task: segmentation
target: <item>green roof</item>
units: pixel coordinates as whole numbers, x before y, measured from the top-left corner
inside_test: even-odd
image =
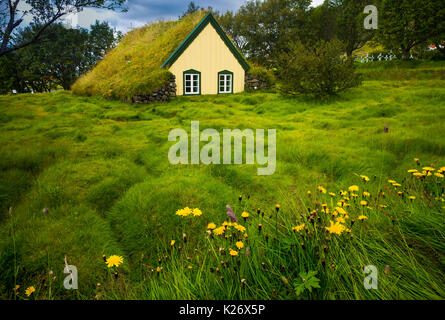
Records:
[[[209,23],[213,26],[224,42],[241,65],[246,72],[250,69],[249,65],[243,56],[238,50],[223,30],[214,17],[210,11],[205,16],[187,36],[180,44],[164,62],[160,68],[166,68],[171,66],[181,55],[201,32]]]

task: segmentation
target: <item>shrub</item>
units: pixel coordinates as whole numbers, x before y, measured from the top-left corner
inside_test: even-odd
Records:
[[[361,82],[359,75],[355,73],[355,68],[353,60],[348,58],[344,54],[343,44],[339,40],[334,40],[329,42],[319,41],[315,46],[311,47],[304,45],[298,41],[289,45],[289,51],[281,54],[279,60],[278,77],[280,81],[280,88],[283,93],[292,94],[300,93],[305,94],[311,94],[320,97],[326,97],[353,87],[357,87]]]

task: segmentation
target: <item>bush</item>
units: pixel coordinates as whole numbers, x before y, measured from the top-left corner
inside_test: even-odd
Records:
[[[338,40],[334,40],[329,42],[319,41],[315,46],[311,47],[304,45],[300,41],[289,44],[289,51],[280,55],[279,60],[278,77],[280,81],[280,88],[283,93],[292,94],[300,93],[314,95],[318,97],[325,97],[332,95],[350,88],[359,86],[361,82],[360,76],[355,73],[355,66],[353,60],[345,57],[342,43]]]

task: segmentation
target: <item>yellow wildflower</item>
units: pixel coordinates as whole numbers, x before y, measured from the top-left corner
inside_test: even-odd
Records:
[[[392,184],[397,183],[395,180],[388,180],[388,183]]]
[[[431,167],[423,167],[422,169],[426,171],[435,171],[435,168]]]
[[[409,198],[410,200],[414,200],[417,198],[414,196],[410,196]]]
[[[243,242],[239,241],[235,243],[237,244],[236,245],[238,249],[242,249],[244,246]]]
[[[173,246],[175,245],[175,240],[171,240],[170,245]]]
[[[436,173],[434,174],[436,177],[443,178],[444,178],[444,175],[440,173]]]
[[[344,209],[340,207],[336,207],[335,210],[339,213],[344,215],[348,213],[344,210]]]
[[[119,265],[123,263],[123,258],[121,256],[113,255],[108,258],[107,257],[106,263],[109,269],[110,268],[114,266],[118,267]]]
[[[352,185],[354,186],[351,186],[347,189],[351,192],[354,192],[359,191],[359,187],[356,185]]]
[[[363,196],[368,197],[370,197],[372,195],[368,192],[363,192]]]
[[[334,196],[336,196],[336,194],[332,192],[329,192],[329,195]]]
[[[358,218],[358,220],[364,220],[368,219],[368,217],[363,215],[360,215]]]
[[[408,173],[413,173],[419,171],[416,169],[412,169],[408,170]]]
[[[192,212],[194,216],[200,216],[202,215],[202,211],[200,209],[196,208],[192,210]]]
[[[345,219],[342,217],[338,217],[337,216],[336,221],[340,223],[345,223]]]
[[[249,217],[249,213],[247,212],[242,212],[241,216],[244,218],[248,218]]]
[[[360,203],[362,206],[366,206],[367,205],[367,201],[362,200]]]
[[[238,256],[238,252],[232,249],[230,249],[229,254],[232,256]]]
[[[323,186],[318,186],[318,189],[320,192],[325,194],[327,191]]]
[[[369,177],[368,177],[364,175],[359,176],[366,182],[368,182],[370,180]]]
[[[300,231],[304,228],[305,224],[303,223],[299,225],[292,228],[293,231]]]
[[[216,227],[215,223],[212,222],[208,224],[207,229],[208,229],[212,230],[216,228]]]
[[[241,232],[243,232],[247,229],[241,225],[236,223],[234,227],[236,227],[234,228]]]
[[[223,226],[220,227],[213,230],[213,232],[217,235],[222,235],[224,233],[225,229],[225,227]]]
[[[332,235],[332,233],[340,235],[346,228],[346,227],[339,222],[334,223],[333,221],[330,221],[330,226],[328,227],[324,227],[329,231]]]
[[[25,292],[25,294],[29,297],[33,292],[34,294],[35,290],[34,286],[31,286],[27,288]]]

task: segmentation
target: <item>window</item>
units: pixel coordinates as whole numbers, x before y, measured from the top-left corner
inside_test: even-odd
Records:
[[[233,73],[229,71],[225,70],[218,73],[218,93],[232,93],[233,91]]]
[[[200,89],[201,87],[201,82],[200,84],[201,79],[201,75],[199,71],[193,70],[189,70],[184,72],[184,95],[199,95],[201,91]]]

